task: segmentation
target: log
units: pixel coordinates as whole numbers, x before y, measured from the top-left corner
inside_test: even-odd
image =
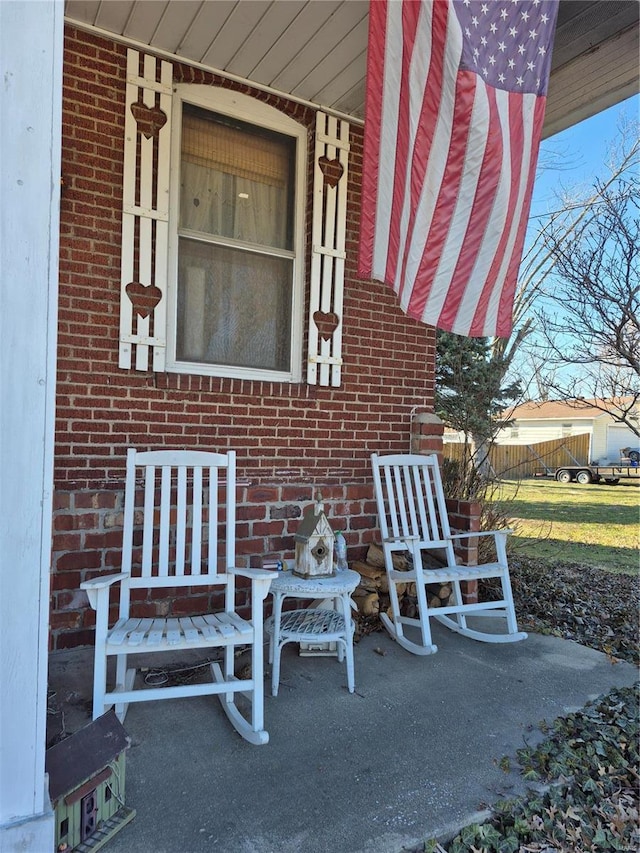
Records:
[[[363,594],[359,594],[357,589],[353,594],[353,598],[358,607],[358,612],[364,616],[371,616],[379,613],[380,605],[378,594],[375,592],[366,592]]]
[[[381,578],[385,576],[385,569],[362,561],[355,561],[351,564],[351,568],[358,572],[362,576],[377,582]]]
[[[369,546],[366,558],[366,562],[371,565],[385,569],[384,553],[381,547],[373,543]]]
[[[400,609],[401,615],[410,618],[416,618],[417,614],[417,605],[410,599],[406,598],[402,603]]]
[[[358,572],[363,579],[362,584],[367,586],[367,588],[376,589],[384,591],[388,591],[388,579],[385,571],[361,561],[355,561],[351,564],[351,568]]]
[[[426,585],[427,592],[436,595],[443,600],[448,598],[451,594],[452,590],[450,585],[444,584],[433,583]]]
[[[361,576],[361,580],[357,588],[372,592],[377,592],[379,588],[376,583],[368,578]]]
[[[384,552],[382,548],[374,543],[369,546],[366,558],[366,562],[371,565],[385,568]],[[394,569],[401,571],[405,571],[409,569],[408,559],[399,552],[392,553],[392,561]]]

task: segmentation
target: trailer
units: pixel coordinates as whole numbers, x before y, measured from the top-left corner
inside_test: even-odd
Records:
[[[565,465],[556,469],[555,472],[547,473],[547,476],[553,476],[556,481],[565,484],[576,482],[582,485],[603,482],[610,485],[616,485],[623,479],[640,482],[640,468],[637,463],[629,462],[629,463],[613,465]]]

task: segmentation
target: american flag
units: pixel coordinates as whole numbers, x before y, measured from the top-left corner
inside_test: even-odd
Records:
[[[418,320],[461,335],[508,337],[512,329],[513,302],[528,216],[545,107],[558,0],[372,0],[370,6],[359,276],[384,281],[398,294],[403,312]]]

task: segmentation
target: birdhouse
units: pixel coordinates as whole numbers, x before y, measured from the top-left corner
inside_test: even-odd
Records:
[[[125,750],[130,746],[130,740],[113,709],[68,737],[46,750],[46,769],[49,776],[49,791],[55,814],[55,850],[70,852],[77,849],[84,851],[97,850],[136,815],[136,811],[124,805],[125,781]]]
[[[306,510],[302,521],[295,535],[295,566],[293,573],[304,578],[313,578],[328,577],[334,575],[333,553],[334,545],[334,534],[324,513],[324,508],[319,494],[317,502]]]

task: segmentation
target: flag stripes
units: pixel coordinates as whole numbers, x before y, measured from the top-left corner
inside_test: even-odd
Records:
[[[370,6],[362,213],[359,276],[381,280],[393,287],[406,314],[425,323],[468,336],[509,336],[512,325],[512,306],[528,217],[544,111],[556,3],[522,0],[516,2],[465,0],[378,0]]]

